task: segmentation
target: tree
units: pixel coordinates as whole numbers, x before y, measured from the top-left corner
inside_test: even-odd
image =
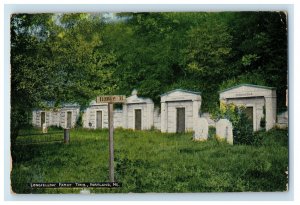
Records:
[[[11,21],[11,143],[14,144],[19,130],[25,123],[28,123],[26,117],[33,107],[39,105],[42,99],[48,99],[48,96],[52,94],[53,89],[46,84],[52,80],[53,75],[49,75],[46,73],[51,73],[52,69],[51,62],[46,60],[42,60],[48,53],[49,48],[47,44],[43,39],[47,37],[48,33],[47,27],[49,24],[50,15],[17,14],[12,16]]]
[[[101,30],[103,26],[101,17],[87,14],[65,14],[61,15],[45,14],[17,14],[12,16],[11,21],[11,142],[13,146],[20,128],[27,123],[26,116],[31,112],[33,108],[47,106],[50,102],[56,106],[66,102],[76,102],[82,105],[86,105],[99,94],[104,94],[113,92],[117,86],[113,77],[115,70],[115,57],[114,53],[104,52],[102,48]]]

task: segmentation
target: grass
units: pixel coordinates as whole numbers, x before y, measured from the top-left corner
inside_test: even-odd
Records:
[[[262,145],[256,146],[236,145],[232,146],[212,138],[205,142],[198,142],[192,141],[192,133],[178,134],[167,134],[156,131],[136,131],[117,129],[114,137],[115,151],[115,180],[122,183],[122,188],[109,189],[105,188],[96,188],[90,189],[91,193],[123,193],[133,192],[137,193],[152,192],[204,192],[285,191],[287,182],[288,152],[288,141],[287,130],[274,130],[259,133],[263,138]],[[80,189],[61,188],[57,189],[32,189],[26,184],[32,182],[108,182],[108,130],[100,130],[72,129],[71,133],[70,144],[57,143],[26,145],[17,145],[16,150],[16,159],[13,163],[13,168],[11,174],[12,190],[17,193],[79,193]]]

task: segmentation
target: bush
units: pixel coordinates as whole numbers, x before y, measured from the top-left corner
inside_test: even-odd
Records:
[[[209,126],[208,134],[208,138],[213,138],[215,136],[216,132],[216,128],[212,126]]]
[[[83,111],[80,111],[79,114],[79,116],[76,122],[76,128],[83,127]]]
[[[218,110],[212,115],[215,120],[218,120],[223,118],[227,119],[232,122],[233,128],[233,140],[234,144],[252,144],[254,139],[253,129],[252,125],[245,112],[245,107],[241,106],[237,106],[232,103],[231,104],[227,104],[223,102],[221,102],[219,110]]]
[[[254,139],[253,128],[251,123],[247,116],[242,108],[238,108],[238,112],[237,110],[238,115],[237,120],[233,126],[233,138],[234,144],[247,144],[249,145],[253,143]]]

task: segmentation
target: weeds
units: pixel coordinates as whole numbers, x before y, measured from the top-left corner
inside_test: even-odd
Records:
[[[123,184],[122,188],[114,189],[92,188],[90,193],[105,193],[134,192],[138,193],[151,192],[224,192],[257,191],[282,191],[286,190],[287,177],[285,173],[288,163],[288,138],[286,130],[274,130],[256,133],[259,137],[259,142],[255,146],[247,145],[229,145],[212,137],[208,141],[199,143],[191,140],[192,133],[178,134],[169,134],[156,131],[133,131],[116,128],[114,141],[115,145],[115,179]],[[109,181],[108,172],[108,130],[90,130],[78,128],[71,130],[71,143],[67,145],[60,143],[48,144],[20,145],[16,146],[16,159],[13,163],[11,175],[12,188],[14,192],[21,193],[79,193],[80,189],[31,189],[27,184],[31,182],[102,182]]]

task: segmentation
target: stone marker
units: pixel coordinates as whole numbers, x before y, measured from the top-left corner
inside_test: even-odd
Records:
[[[206,119],[204,118],[197,118],[196,120],[194,132],[194,140],[197,140],[202,141],[207,140],[208,136],[208,123]]]
[[[233,131],[232,124],[229,120],[225,119],[220,119],[216,124],[216,135],[222,139],[225,139],[229,144],[233,144]]]
[[[65,128],[64,131],[64,142],[65,144],[69,144],[70,140],[70,129],[69,128]]]
[[[47,125],[46,123],[43,123],[42,129],[42,133],[47,133],[48,132]]]

